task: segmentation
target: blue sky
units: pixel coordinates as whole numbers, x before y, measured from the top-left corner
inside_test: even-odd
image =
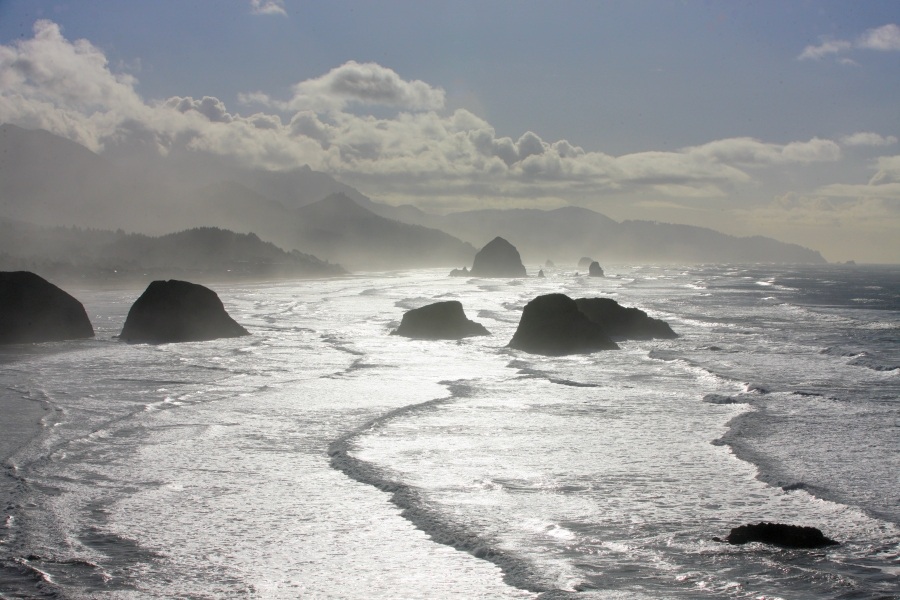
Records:
[[[437,212],[486,207],[553,207],[576,203],[620,219],[639,218],[704,225],[735,234],[762,234],[815,247],[832,260],[900,261],[900,2],[837,2],[641,2],[302,2],[262,0],[133,2],[0,0],[0,120],[30,127],[44,127],[108,154],[133,138],[165,152],[178,145],[267,168],[284,169],[305,164],[330,173],[376,199],[392,203],[412,203]]]

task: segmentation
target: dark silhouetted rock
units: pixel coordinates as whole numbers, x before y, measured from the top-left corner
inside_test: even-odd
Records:
[[[486,245],[475,255],[471,275],[478,277],[523,277],[527,275],[518,250],[506,240],[500,237],[496,237]]]
[[[489,335],[488,330],[482,325],[467,318],[460,301],[443,301],[408,311],[404,314],[400,326],[391,334],[418,339],[459,339],[472,336]]]
[[[738,545],[753,542],[759,542],[786,548],[819,548],[839,544],[839,542],[828,538],[817,528],[773,523],[762,522],[757,524],[743,525],[732,529],[725,541],[729,543]]]
[[[76,299],[66,292],[32,272],[24,271],[0,272],[0,343],[4,344],[41,342],[94,337],[93,328],[82,304]]]
[[[544,278],[545,276],[545,275],[542,269],[540,269],[537,275],[538,278]]]
[[[575,301],[579,309],[583,313],[593,322],[602,326],[610,337],[616,339],[671,339],[679,336],[664,321],[649,317],[645,312],[635,308],[629,308],[621,306],[614,300],[607,298],[580,298]]]
[[[592,261],[589,266],[589,276],[594,277],[604,277],[604,273],[601,267],[598,262]]]
[[[237,323],[228,315],[216,293],[204,286],[188,282],[175,280],[163,281],[159,280],[152,282],[131,307],[119,339],[130,342],[164,343],[173,342],[202,341],[248,335],[247,330]]]
[[[591,263],[594,262],[592,258],[587,257],[583,257],[579,260],[577,265],[579,269],[584,269],[588,268]]]
[[[469,271],[465,266],[461,269],[453,269],[450,273],[450,277],[466,277],[470,275]]]
[[[575,301],[563,294],[550,294],[537,297],[525,306],[517,329],[508,347],[531,353],[553,356],[582,353],[588,353],[600,350],[619,348],[608,336],[603,327],[589,320],[579,309]]]

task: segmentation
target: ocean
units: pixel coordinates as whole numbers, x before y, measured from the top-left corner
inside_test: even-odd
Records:
[[[545,269],[546,279],[449,278],[443,269],[353,275],[334,279],[210,285],[251,336],[202,343],[127,345],[115,339],[140,289],[66,289],[83,302],[96,330],[96,339],[0,348],[0,399],[6,413],[0,431],[7,438],[0,533],[0,598],[638,598],[835,599],[900,598],[900,266],[604,266],[607,278],[590,278],[565,268]],[[506,348],[526,302],[541,294],[558,292],[578,297],[609,297],[669,322],[678,339],[622,342],[620,350],[565,357],[541,357]],[[389,335],[406,310],[447,299],[460,300],[468,317],[485,325],[493,335],[454,341],[421,341]],[[734,546],[714,541],[736,526],[764,521],[814,526],[841,544],[821,550],[792,550],[757,544]]]

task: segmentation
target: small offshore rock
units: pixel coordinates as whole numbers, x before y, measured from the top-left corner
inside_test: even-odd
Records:
[[[400,326],[391,334],[418,339],[460,339],[466,337],[485,335],[490,335],[489,331],[482,325],[467,318],[462,305],[459,301],[443,301],[407,311],[403,316]]]
[[[604,272],[598,262],[592,261],[589,266],[589,273],[588,273],[590,277],[604,277]]]
[[[743,525],[732,529],[725,541],[731,544],[738,545],[753,542],[759,542],[785,548],[820,548],[839,544],[839,542],[826,537],[821,530],[814,527],[800,526],[776,523],[760,522],[761,523]]]

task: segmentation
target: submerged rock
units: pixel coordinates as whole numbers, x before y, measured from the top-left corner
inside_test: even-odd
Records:
[[[604,277],[604,272],[598,262],[592,261],[589,266],[589,276],[594,277]]]
[[[496,237],[486,245],[476,254],[471,271],[472,275],[478,277],[525,277],[527,274],[518,251],[511,243],[500,237]]]
[[[553,356],[591,352],[618,348],[617,344],[610,339],[603,328],[589,319],[580,311],[575,301],[563,294],[550,294],[539,296],[532,300],[525,306],[518,328],[507,346],[530,353]]]
[[[164,343],[173,342],[201,341],[249,335],[248,331],[229,316],[216,293],[202,285],[177,280],[159,281],[152,282],[131,307],[119,338],[128,342]]]
[[[678,337],[668,324],[661,320],[650,317],[643,311],[636,308],[623,307],[614,300],[607,298],[580,298],[575,301],[579,309],[583,313],[592,321],[602,326],[610,337],[617,339],[672,339]]]
[[[775,523],[761,522],[760,523],[743,525],[732,529],[725,541],[731,544],[739,545],[751,542],[760,542],[786,548],[817,548],[838,545],[837,541],[827,538],[818,528]]]
[[[94,332],[91,323],[81,302],[63,290],[34,273],[27,271],[16,271],[12,272],[0,272],[0,344],[32,343],[94,337]]]
[[[460,301],[443,301],[407,311],[404,315],[400,325],[392,334],[417,339],[460,339],[466,337],[485,335],[490,335],[489,331],[482,325],[467,318]]]

